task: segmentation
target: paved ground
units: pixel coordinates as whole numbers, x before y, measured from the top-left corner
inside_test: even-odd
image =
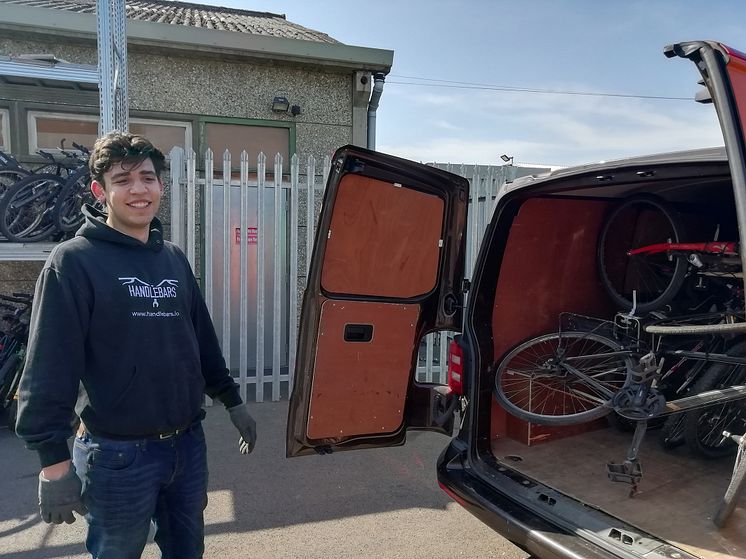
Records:
[[[259,432],[259,443],[251,456],[240,456],[236,449],[237,437],[222,406],[209,409],[205,425],[208,440],[210,471],[209,505],[206,511],[206,557],[236,558],[338,558],[433,559],[458,557],[524,559],[527,555],[508,543],[449,499],[437,486],[434,469],[436,458],[448,439],[433,433],[410,433],[406,447],[285,459],[284,449],[287,402],[258,404],[254,406]],[[3,428],[0,439],[0,559],[87,558],[84,548],[85,522],[79,519],[74,525],[50,526],[41,522],[36,511],[37,455],[24,449],[21,442]],[[152,542],[146,549],[145,558],[160,557]]]

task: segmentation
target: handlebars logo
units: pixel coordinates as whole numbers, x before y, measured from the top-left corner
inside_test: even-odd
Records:
[[[136,277],[119,277],[118,279],[123,282],[122,285],[128,287],[129,297],[136,298],[153,299],[152,307],[156,308],[160,306],[159,299],[169,298],[173,298],[177,296],[177,292],[178,280],[172,279],[164,279],[155,286]]]

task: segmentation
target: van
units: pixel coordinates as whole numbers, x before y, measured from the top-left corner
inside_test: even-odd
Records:
[[[408,428],[453,435],[437,462],[438,483],[452,498],[507,539],[537,558],[732,559],[746,557],[746,501],[734,499],[730,519],[714,518],[731,478],[737,446],[722,434],[729,429],[739,436],[746,431],[743,293],[744,256],[737,244],[746,223],[746,56],[718,42],[686,42],[665,48],[666,56],[687,58],[696,64],[705,85],[697,100],[714,102],[726,147],[648,156],[564,169],[515,180],[500,198],[484,237],[470,282],[463,279],[469,184],[465,179],[434,168],[352,146],[341,148],[334,156],[318,226],[302,312],[287,431],[288,457],[404,444]],[[447,386],[417,382],[414,376],[423,335],[442,330],[461,332],[451,345]]]

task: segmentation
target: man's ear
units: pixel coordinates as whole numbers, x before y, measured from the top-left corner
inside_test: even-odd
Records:
[[[105,199],[105,193],[103,185],[94,179],[92,180],[90,188],[94,196],[100,203],[105,204],[106,200]]]

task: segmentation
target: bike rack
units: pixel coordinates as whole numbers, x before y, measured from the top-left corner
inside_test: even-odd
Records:
[[[50,253],[57,243],[11,243],[2,241],[0,244],[0,262],[7,261],[45,261],[48,257]]]

